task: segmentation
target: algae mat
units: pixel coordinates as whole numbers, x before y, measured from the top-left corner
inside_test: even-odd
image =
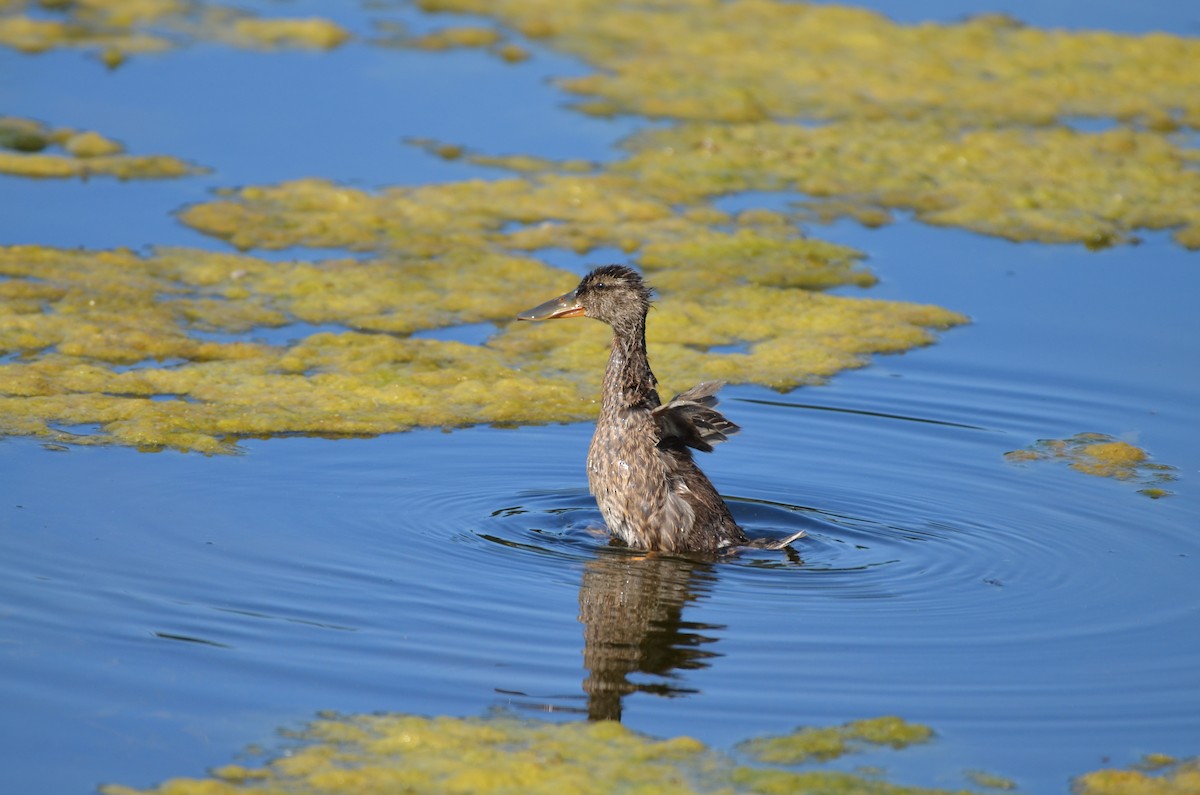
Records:
[[[556,723],[522,720],[506,715],[481,718],[425,717],[397,714],[343,716],[330,714],[292,736],[297,746],[261,767],[233,764],[215,768],[208,779],[174,779],[147,791],[112,784],[101,788],[104,795],[229,795],[258,792],[319,794],[379,792],[434,793],[671,793],[678,795],[706,793],[783,793],[903,795],[948,795],[968,791],[893,784],[875,773],[855,773],[798,766],[882,748],[900,750],[935,739],[931,728],[892,717],[861,720],[834,727],[803,727],[788,735],[753,739],[738,747],[743,763],[686,736],[660,740],[642,735],[614,722]],[[1076,779],[1075,790],[1083,795],[1142,792],[1169,795],[1194,792],[1200,773],[1195,761],[1153,756],[1138,770],[1098,770]],[[964,779],[992,790],[1014,790],[1015,782],[983,771],[963,771]]]
[[[126,155],[123,145],[93,130],[80,131],[69,128],[54,128],[37,120],[13,117],[0,117],[0,172],[16,176],[40,178],[86,178],[109,175],[120,179],[151,179],[174,178],[204,173],[205,169],[185,162],[176,157],[163,155]]]
[[[483,345],[411,337],[412,331],[486,321],[506,323],[535,296],[572,287],[575,278],[531,259],[478,249],[451,251],[432,261],[393,259],[276,263],[244,255],[219,254],[193,249],[165,249],[143,257],[128,251],[73,251],[36,247],[8,247],[0,255],[0,343],[7,356],[0,365],[0,430],[74,443],[114,443],[229,453],[238,437],[288,433],[333,435],[374,434],[420,426],[561,421],[592,416],[607,338],[599,324],[582,324],[531,334],[525,326],[500,332]],[[791,386],[864,363],[865,355],[929,342],[928,327],[958,323],[959,317],[938,308],[834,297],[803,291],[744,284],[725,290],[719,303],[681,296],[656,312],[652,352],[667,383],[683,384],[710,376]],[[255,342],[255,330],[300,323],[306,326],[289,345]],[[746,343],[746,353],[705,352],[709,346]]]
[[[1080,433],[1070,438],[1040,440],[1030,447],[1006,453],[1005,458],[1015,464],[1049,460],[1067,462],[1073,470],[1090,475],[1132,481],[1144,486],[1138,493],[1156,499],[1172,494],[1163,487],[1177,479],[1177,467],[1151,461],[1146,451],[1125,441],[1104,434],[1092,433]]]
[[[578,109],[600,115],[627,113],[689,122],[638,136],[632,170],[651,168],[692,190],[792,189],[823,199],[824,212],[886,218],[879,210],[911,210],[924,220],[1019,240],[1079,242],[1098,247],[1134,240],[1137,229],[1174,229],[1181,245],[1200,248],[1200,152],[1187,132],[1200,126],[1200,39],[1162,34],[1124,35],[1095,31],[1038,30],[1001,15],[986,15],[955,24],[902,25],[863,9],[763,0],[612,3],[584,0],[555,4],[554,11],[524,0],[422,0],[426,9],[494,16],[521,34],[587,60],[598,73],[559,81],[565,89],[582,96]],[[1113,130],[1079,131],[1070,126],[1080,119],[1105,120]]]
[[[634,134],[623,158],[604,164],[479,154],[452,143],[417,141],[436,155],[504,170],[500,177],[370,191],[313,178],[229,190],[178,212],[183,223],[242,249],[331,248],[365,253],[368,257],[284,262],[179,248],[142,254],[10,246],[0,256],[0,429],[60,441],[223,452],[247,436],[282,434],[376,434],[414,427],[580,420],[592,416],[606,333],[592,324],[516,330],[508,323],[517,309],[571,286],[576,277],[538,261],[546,250],[617,248],[647,272],[661,299],[650,327],[653,363],[669,390],[712,378],[788,390],[866,363],[872,354],[900,352],[934,341],[933,333],[967,321],[951,309],[823,294],[826,288],[873,283],[861,253],[807,237],[804,222],[847,214],[870,224],[888,223],[894,211],[1012,239],[1106,246],[1135,240],[1140,229],[1171,229],[1183,246],[1200,245],[1200,157],[1187,135],[1199,118],[1200,45],[1190,38],[1040,31],[994,16],[948,25],[898,25],[865,10],[756,1],[609,4],[579,0],[557,4],[424,0],[422,9],[491,16],[505,29],[489,36],[476,25],[365,40],[366,46],[519,48],[523,40],[580,57],[599,71],[560,82],[585,112],[675,119],[679,123]],[[129,5],[98,1],[51,5],[37,16],[21,1],[0,5],[0,40],[24,52],[84,46],[115,66],[130,52],[165,52],[201,40],[237,45],[331,49],[353,38],[330,20],[261,19],[228,7],[176,0]],[[107,137],[16,118],[7,122],[2,167],[22,175],[184,176],[197,170],[174,157],[157,156],[142,170]],[[797,191],[807,199],[790,209],[723,213],[715,202],[744,191]],[[423,332],[484,323],[495,328],[481,345],[419,337]],[[1065,125],[1079,116],[1110,120],[1115,128],[1088,133]],[[388,33],[386,13],[373,10],[376,26]]]
[[[235,46],[256,49],[294,48],[324,50],[336,48],[350,39],[350,32],[330,20],[321,18],[262,18],[232,6],[188,0],[88,0],[84,2],[28,2],[9,0],[0,4],[0,44],[30,54],[69,48],[95,52],[103,63],[112,69],[121,66],[130,56],[164,52],[198,41],[218,41]]]

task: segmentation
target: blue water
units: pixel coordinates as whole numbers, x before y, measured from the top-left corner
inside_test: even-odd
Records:
[[[691,734],[722,749],[751,736],[892,713],[934,727],[932,745],[849,758],[842,765],[881,764],[895,782],[959,787],[968,768],[1012,776],[1026,793],[1066,793],[1071,776],[1150,753],[1200,754],[1200,383],[1200,254],[1180,250],[1163,235],[1097,254],[1075,246],[1020,245],[905,220],[875,231],[842,221],[812,234],[866,250],[879,285],[839,292],[937,304],[969,314],[973,324],[942,334],[936,344],[786,395],[747,385],[726,388],[721,406],[744,431],[702,463],[751,535],[809,531],[792,554],[754,552],[716,563],[640,558],[607,548],[583,477],[588,425],[413,432],[371,439],[249,439],[241,456],[217,457],[77,447],[59,453],[25,438],[0,442],[0,792],[87,793],[103,781],[145,786],[228,762],[250,743],[272,748],[278,727],[298,726],[321,710],[477,715],[497,706],[557,721],[604,715],[655,735]],[[547,52],[516,68],[476,52],[433,56],[352,45],[329,55],[239,53],[210,45],[132,61],[113,75],[75,52],[26,57],[0,50],[0,104],[7,112],[103,130],[139,153],[171,152],[215,168],[210,176],[162,183],[40,182],[0,177],[0,242],[95,246],[218,245],[178,224],[170,213],[218,187],[317,175],[370,186],[452,180],[484,172],[401,144],[406,136],[442,138],[488,151],[606,159],[635,124],[572,115],[545,77],[583,69]],[[1134,483],[1085,476],[1058,464],[1013,465],[1004,452],[1088,430],[1127,439],[1178,470],[1168,498],[1149,500]],[[1072,26],[1136,27],[1122,7],[1056,4]],[[1188,33],[1192,12],[1166,2],[1144,5],[1147,23]],[[546,259],[575,271],[613,256],[557,253]],[[477,342],[494,330],[483,324],[435,333]],[[632,640],[644,644],[645,656],[624,668],[614,662]],[[186,80],[188,101],[164,101]],[[262,92],[291,85],[264,106]]]

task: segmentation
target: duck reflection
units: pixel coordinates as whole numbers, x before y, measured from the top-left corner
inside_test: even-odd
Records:
[[[584,663],[587,673],[583,685],[590,720],[620,720],[624,696],[638,691],[672,698],[697,692],[681,684],[680,672],[708,667],[712,658],[721,656],[710,648],[724,626],[683,621],[684,606],[708,593],[716,578],[713,566],[706,562],[659,555],[637,556],[623,550],[606,550],[585,566],[579,593],[579,619],[584,628]]]

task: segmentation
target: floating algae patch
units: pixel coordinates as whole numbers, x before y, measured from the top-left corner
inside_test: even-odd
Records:
[[[973,785],[990,790],[1009,791],[1013,791],[1018,788],[1016,782],[1009,778],[985,771],[972,769],[965,772],[966,777]]]
[[[582,159],[556,160],[530,155],[491,155],[471,150],[464,146],[442,142],[435,139],[414,137],[406,139],[406,143],[417,146],[438,157],[448,160],[462,159],[473,164],[497,168],[510,172],[529,173],[557,172],[578,173],[589,173],[596,170],[595,164]]]
[[[321,18],[272,18],[240,17],[235,19],[226,27],[219,27],[209,35],[235,45],[255,49],[283,49],[287,48],[302,49],[327,50],[339,47],[351,38],[351,33],[332,21]]]
[[[180,214],[182,222],[243,248],[330,247],[363,250],[397,249],[413,254],[430,254],[460,244],[500,243],[529,250],[574,236],[596,246],[627,229],[641,231],[642,225],[671,218],[675,213],[669,204],[640,192],[631,178],[600,174],[550,174],[524,178],[464,181],[412,187],[395,187],[372,193],[316,179],[297,180],[274,186],[256,186],[228,192],[222,199],[185,208]],[[562,231],[525,246],[503,230],[510,225],[537,223],[559,226]]]
[[[639,734],[615,722],[551,723],[501,715],[480,719],[383,714],[367,716],[327,716],[293,736],[293,749],[260,767],[232,764],[214,769],[207,779],[175,779],[145,791],[112,784],[100,789],[104,795],[232,795],[255,792],[306,795],[379,792],[430,793],[598,793],[631,793],[688,795],[692,793],[860,793],[866,795],[949,795],[947,790],[891,784],[879,778],[832,771],[793,772],[776,768],[744,766],[687,736],[658,739]]]
[[[626,143],[632,156],[613,165],[613,172],[637,177],[646,192],[681,203],[736,191],[798,191],[811,197],[810,207],[819,215],[822,198],[830,198],[829,210],[841,216],[904,209],[930,224],[961,227],[1014,240],[1056,243],[1080,242],[1095,248],[1131,241],[1137,229],[1174,229],[1177,242],[1192,248],[1200,247],[1200,150],[1184,148],[1158,133],[1121,128],[1100,132],[1081,132],[1065,127],[961,130],[936,117],[917,121],[849,121],[815,127],[770,122],[734,125],[695,124],[641,133]]]
[[[854,249],[807,238],[789,215],[754,209],[732,216],[702,202],[682,205],[650,190],[642,174],[587,173],[584,165],[573,160],[559,163],[533,158],[504,157],[487,163],[528,173],[516,177],[387,189],[374,193],[315,179],[229,191],[217,200],[185,208],[179,216],[186,224],[243,248],[332,247],[356,250],[394,250],[413,255],[433,255],[452,246],[485,246],[526,253],[554,247],[581,252],[610,247],[638,254],[638,261],[664,291],[704,291],[742,283],[814,289],[850,284],[868,287],[875,277],[861,266],[862,254]],[[415,143],[447,157],[480,157],[433,142],[421,141]]]
[[[741,226],[732,231],[697,228],[693,234],[663,236],[648,243],[641,253],[640,262],[663,289],[695,291],[720,288],[740,282],[775,287],[795,287],[816,290],[848,284],[866,287],[876,283],[875,275],[859,267],[860,252],[844,246],[798,237],[790,225],[772,228]]]
[[[501,33],[494,28],[478,26],[462,26],[445,28],[415,37],[408,43],[414,48],[435,51],[439,51],[460,48],[485,48],[495,45],[501,41]]]
[[[587,419],[594,414],[609,332],[602,324],[583,321],[542,326],[506,323],[533,301],[571,287],[577,277],[522,256],[476,245],[452,248],[445,240],[437,257],[409,257],[393,252],[368,260],[269,262],[252,256],[167,247],[144,256],[126,250],[94,251],[25,246],[1,247],[0,251],[0,432],[78,443],[120,443],[139,447],[228,452],[239,437],[279,434],[357,435],[481,423],[516,424]],[[681,389],[708,377],[788,388],[866,363],[870,353],[900,351],[932,341],[931,329],[948,327],[962,319],[937,307],[837,297],[796,289],[742,283],[721,291],[667,292],[651,326],[651,350],[666,388]],[[408,336],[428,329],[466,326],[484,322],[501,324],[501,331],[478,345]],[[276,346],[254,341],[261,329],[324,327],[348,331],[310,333]],[[64,434],[58,427],[98,425],[92,436]],[[734,344],[745,353],[707,352]]]
[[[511,41],[499,30],[493,27],[467,25],[448,27],[417,35],[410,33],[405,25],[389,20],[374,20],[374,26],[380,35],[370,40],[372,44],[385,47],[411,49],[438,52],[460,49],[483,49],[510,63],[517,63],[527,60],[531,55],[527,49]]]
[[[129,26],[116,26],[100,25],[56,19],[46,19],[17,14],[9,15],[0,8],[0,44],[27,54],[34,54],[61,48],[82,48],[102,50],[107,53],[106,60],[111,65],[118,65],[127,54],[136,53],[161,52],[173,46],[171,39],[135,31]]]
[[[537,160],[519,162],[520,176],[368,191],[313,179],[227,191],[216,200],[186,208],[179,215],[186,224],[244,248],[330,247],[379,252],[402,258],[432,259],[460,271],[482,256],[517,257],[554,247],[582,252],[611,247],[630,252],[662,294],[649,329],[651,354],[665,389],[678,389],[711,378],[787,389],[819,381],[849,367],[863,366],[871,354],[902,351],[933,342],[932,331],[963,323],[963,316],[937,307],[823,295],[812,290],[843,284],[869,285],[875,278],[861,266],[861,252],[804,237],[791,217],[758,209],[731,216],[703,202],[682,205],[647,190],[637,176],[578,170]],[[541,419],[574,420],[592,416],[609,335],[600,324],[582,323],[506,327],[484,346],[520,372],[552,379],[582,401],[571,410],[548,410]],[[577,277],[566,275],[545,279],[510,280],[496,291],[531,304],[574,286]],[[472,156],[459,149],[447,155],[437,143],[424,141],[416,143],[444,156]]]
[[[496,351],[479,346],[397,337],[413,330],[511,317],[525,302],[510,285],[562,275],[532,260],[481,255],[470,266],[342,261],[326,263],[269,263],[255,258],[185,249],[163,249],[146,258],[127,251],[63,250],[29,246],[0,249],[0,324],[0,354],[21,354],[0,364],[0,431],[63,440],[54,426],[98,424],[103,431],[96,439],[68,438],[82,443],[117,442],[147,448],[172,447],[222,453],[236,437],[284,433],[373,434],[419,426],[448,426],[479,422],[527,422],[578,416],[583,400],[573,385],[515,369]],[[286,325],[298,320],[314,324],[330,322],[383,333],[314,334],[286,347],[199,338],[189,331],[247,331],[256,327]],[[181,397],[173,401],[152,400],[161,394]],[[531,390],[540,395],[535,404],[527,399]]]
[[[932,119],[919,122],[850,122],[814,127],[767,122],[748,125],[692,125],[642,132],[624,143],[630,154],[596,172],[580,161],[557,162],[515,156],[489,157],[430,141],[415,142],[438,155],[519,172],[521,177],[391,189],[373,194],[313,179],[231,192],[226,200],[188,207],[181,216],[186,223],[244,248],[301,245],[371,248],[423,234],[421,225],[446,226],[457,220],[460,232],[487,232],[511,247],[527,250],[556,246],[578,251],[611,245],[629,251],[664,237],[688,243],[688,255],[720,263],[729,253],[761,265],[779,252],[748,243],[738,251],[700,245],[696,233],[754,225],[759,235],[803,239],[796,224],[813,216],[850,215],[876,225],[889,221],[891,210],[905,210],[927,223],[964,228],[1017,241],[1078,242],[1097,249],[1134,240],[1138,229],[1171,230],[1179,244],[1200,248],[1200,150],[1182,148],[1159,134],[1122,128],[1083,133],[1069,128],[957,130]],[[765,212],[752,221],[724,218],[711,204],[720,197],[747,191],[792,191],[810,197],[803,206],[764,225]],[[337,211],[351,216],[345,228],[332,221]],[[512,223],[529,225],[500,235]]]
[[[1138,770],[1105,769],[1085,774],[1075,780],[1073,789],[1076,795],[1193,795],[1200,790],[1200,757],[1183,760],[1175,760],[1159,755],[1153,755],[1145,760]]]
[[[749,211],[733,217],[704,205],[679,208],[643,191],[638,180],[609,174],[540,173],[514,178],[389,189],[372,193],[319,180],[307,180],[229,192],[225,198],[188,208],[180,214],[183,222],[245,248],[330,247],[398,252],[408,256],[444,256],[458,247],[515,253],[556,247],[584,252],[608,246],[631,252],[663,296],[649,328],[655,364],[665,382],[685,386],[683,380],[713,378],[758,383],[781,389],[815,382],[848,367],[862,366],[871,353],[898,352],[933,342],[930,331],[966,322],[962,316],[936,307],[828,296],[810,290],[845,284],[869,285],[875,278],[861,267],[861,252],[804,237],[791,220],[777,213]],[[525,363],[538,362],[551,371],[582,379],[594,390],[608,337],[600,327],[581,330],[578,323],[547,327],[510,329],[488,344]],[[570,277],[550,283],[528,282],[524,289],[526,303],[572,286]],[[745,355],[708,354],[707,348],[746,345]]]
[[[1161,486],[1176,480],[1176,467],[1151,462],[1148,454],[1140,448],[1105,434],[1081,433],[1066,439],[1040,440],[1029,448],[1005,453],[1006,459],[1013,462],[1052,460],[1067,462],[1071,468],[1089,475],[1134,481],[1145,486],[1140,492],[1154,499],[1171,494]]]
[[[760,762],[787,765],[794,765],[814,761],[826,761],[873,746],[885,746],[898,749],[930,741],[933,737],[933,731],[926,726],[909,723],[898,717],[887,716],[878,718],[861,720],[834,727],[803,727],[788,735],[756,738],[742,743],[738,749]]]
[[[995,15],[953,24],[900,25],[869,11],[844,7],[754,0],[608,3],[584,0],[555,4],[553,11],[528,0],[422,0],[422,8],[493,16],[525,35],[588,60],[599,72],[561,82],[567,89],[591,98],[579,107],[594,113],[631,113],[693,122],[635,135],[633,156],[610,170],[647,182],[646,189],[669,201],[693,202],[740,190],[795,190],[828,202],[811,209],[816,216],[849,215],[876,225],[889,221],[889,209],[911,210],[928,223],[958,226],[1011,239],[1104,246],[1133,240],[1137,229],[1174,229],[1179,244],[1200,249],[1200,152],[1170,134],[1177,129],[1200,127],[1200,67],[1200,40],[1188,37],[1038,30]],[[1112,118],[1132,126],[1091,133],[1071,129],[1066,122],[1083,117]],[[796,119],[822,120],[824,125],[799,125]]]
[[[63,48],[80,48],[99,51],[103,62],[112,67],[119,66],[128,55],[164,51],[196,41],[220,41],[236,46],[255,49],[293,48],[326,50],[335,48],[352,38],[350,33],[332,21],[321,18],[260,18],[234,7],[191,0],[81,0],[77,2],[10,2],[0,6],[0,43],[26,53],[34,53]],[[36,17],[24,12],[37,9]]]
[[[122,179],[150,179],[173,178],[203,173],[204,169],[172,156],[160,155],[128,155],[121,144],[94,131],[79,131],[69,128],[53,128],[35,120],[13,117],[0,117],[0,173],[37,178],[88,178],[98,176],[110,176]]]
[[[1122,35],[1107,32],[1048,30],[1025,26],[998,14],[947,24],[898,24],[875,12],[846,6],[755,0],[697,0],[610,2],[603,0],[565,0],[549,6],[535,0],[418,0],[422,9],[491,16],[529,37],[584,59],[600,70],[594,74],[560,81],[567,89],[589,98],[582,107],[593,112],[739,122],[767,119],[926,118],[936,114],[971,120],[971,124],[1011,123],[1038,124],[1071,116],[1135,119],[1159,128],[1200,124],[1200,40],[1164,34]]]

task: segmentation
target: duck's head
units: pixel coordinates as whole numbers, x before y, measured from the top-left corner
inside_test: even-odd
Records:
[[[534,321],[585,316],[603,321],[618,329],[629,328],[645,320],[651,301],[651,291],[636,271],[622,265],[607,265],[595,269],[586,275],[574,290],[519,314],[517,319]]]

